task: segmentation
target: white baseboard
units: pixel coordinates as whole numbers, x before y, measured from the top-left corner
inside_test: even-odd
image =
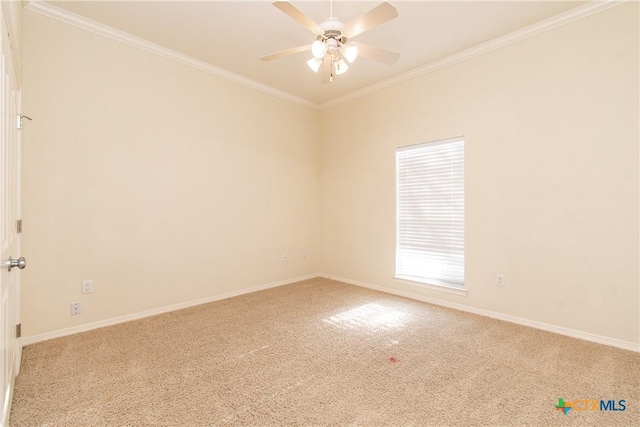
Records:
[[[521,325],[583,340],[619,348],[636,352],[640,352],[640,344],[585,332],[545,323],[487,310],[483,309],[423,296],[418,294],[398,290],[340,277],[325,274],[321,274],[322,277],[346,283],[412,299],[488,317]]]
[[[194,306],[280,286],[282,286],[317,277],[322,277],[341,282],[429,303],[517,324],[591,342],[615,347],[640,353],[640,344],[589,333],[487,310],[428,297],[414,293],[402,291],[346,278],[324,274],[311,274],[267,284],[190,301],[150,310],[59,330],[37,335],[22,338],[22,345],[24,346],[47,340],[65,336],[152,316]]]
[[[127,315],[86,324],[22,338],[22,345],[25,346],[39,342],[87,331],[143,318],[190,307],[216,301],[271,288],[282,286],[305,280],[323,276],[320,274],[310,274],[307,275],[270,283],[240,290],[189,301]]]

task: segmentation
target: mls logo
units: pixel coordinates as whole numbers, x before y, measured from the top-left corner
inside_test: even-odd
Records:
[[[578,412],[612,411],[622,412],[626,410],[626,400],[621,400],[616,401],[612,399],[608,400],[600,399],[602,400],[585,399],[581,399],[570,401],[566,401],[562,398],[559,398],[555,408],[560,411],[566,416],[572,410]]]

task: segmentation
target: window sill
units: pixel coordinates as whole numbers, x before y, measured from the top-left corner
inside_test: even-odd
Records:
[[[459,288],[447,283],[443,282],[433,279],[428,279],[427,278],[428,282],[419,281],[414,278],[410,278],[402,276],[394,276],[393,278],[396,282],[407,285],[418,287],[423,289],[427,289],[462,296],[467,296],[467,289],[463,288]]]

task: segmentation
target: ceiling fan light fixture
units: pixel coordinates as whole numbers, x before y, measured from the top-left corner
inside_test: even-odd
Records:
[[[345,24],[333,15],[333,0],[330,1],[330,17],[319,25],[287,0],[275,0],[273,5],[313,33],[315,38],[313,43],[285,50],[261,57],[262,61],[268,61],[310,50],[313,56],[306,64],[316,73],[320,74],[322,83],[332,82],[337,75],[344,74],[348,69],[347,63],[352,64],[361,53],[366,58],[390,65],[395,64],[401,55],[370,45],[359,43],[347,44],[349,40],[357,36],[397,17],[398,13],[394,6],[385,1],[349,23]]]
[[[323,62],[323,60],[315,57],[307,61],[307,65],[315,72],[317,73],[319,71],[320,67]]]
[[[342,55],[347,61],[349,63],[353,63],[357,57],[358,55],[358,46],[356,45],[349,45],[345,47],[344,47]]]
[[[318,59],[322,59],[326,53],[327,51],[327,46],[321,40],[317,40],[312,43],[311,50],[314,57],[314,58]]]
[[[344,73],[348,70],[348,66],[344,60],[342,59],[337,60],[339,61],[334,62],[336,75],[340,75]]]

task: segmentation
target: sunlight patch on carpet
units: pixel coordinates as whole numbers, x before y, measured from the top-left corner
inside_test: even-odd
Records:
[[[372,330],[381,330],[401,328],[405,325],[408,315],[400,311],[396,310],[374,303],[370,303],[361,306],[324,319],[324,322],[337,326],[344,329],[365,328]]]

